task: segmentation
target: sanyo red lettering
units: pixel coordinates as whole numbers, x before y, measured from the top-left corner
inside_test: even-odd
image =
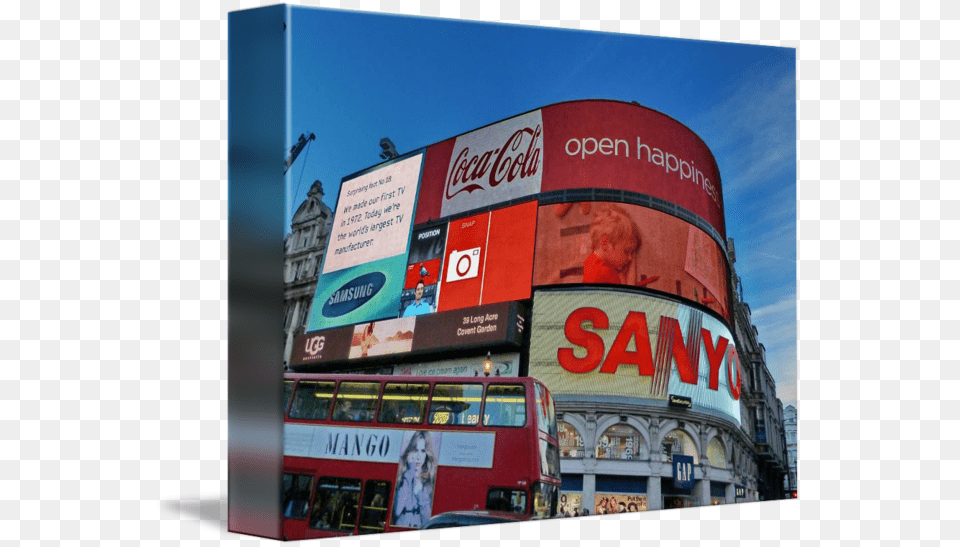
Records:
[[[655,371],[649,347],[650,343],[645,314],[637,312],[630,312],[624,322],[599,372],[604,373],[614,374],[621,363],[638,366],[639,375],[653,376]],[[635,338],[635,346],[638,351],[626,351],[631,338]]]
[[[577,309],[569,315],[565,323],[564,332],[568,341],[587,350],[586,356],[582,358],[576,358],[573,348],[559,348],[558,353],[558,361],[565,370],[574,373],[588,373],[595,369],[603,359],[605,350],[602,338],[597,334],[583,329],[583,323],[589,321],[594,329],[603,330],[609,328],[609,321],[607,316],[602,310],[587,307]]]
[[[740,361],[735,346],[730,346],[728,359],[727,374],[728,383],[732,397],[736,400],[740,400],[741,390]],[[731,368],[735,367],[736,371],[736,383],[733,382],[731,376]]]
[[[699,361],[690,355],[684,341],[681,327],[676,318],[661,316],[661,326],[665,323],[668,329],[672,330],[672,345],[670,349],[681,381],[688,384],[696,385],[698,378]],[[699,352],[699,346],[696,346],[694,350]]]
[[[720,336],[715,347],[712,341],[712,334],[706,329],[701,329],[702,338],[708,359],[710,372],[709,379],[709,387],[714,390],[718,390],[719,384],[719,369],[725,355],[728,343],[726,338]],[[737,400],[738,396],[733,398]]]
[[[571,373],[586,374],[599,368],[598,373],[615,374],[621,364],[637,366],[639,376],[654,376],[656,372],[645,313],[632,311],[628,313],[608,352],[603,339],[595,331],[609,329],[609,318],[605,312],[597,308],[585,307],[572,311],[564,324],[564,333],[568,342],[586,351],[585,357],[575,357],[576,348],[564,347],[557,350],[557,360],[562,368]],[[731,396],[735,401],[740,399],[740,374],[739,359],[734,345],[730,344],[727,338],[719,335],[715,344],[709,329],[701,328],[699,335],[706,353],[710,370],[708,387],[716,392],[719,388],[719,371],[725,357],[727,358],[727,378]],[[681,381],[695,386],[698,382],[699,361],[691,352],[700,350],[700,343],[686,345],[680,324],[674,317],[660,316],[660,332],[672,334],[670,341],[659,340],[658,345],[666,342],[667,346],[657,351],[669,351]],[[635,351],[629,350],[631,339],[634,343]],[[734,381],[731,369],[736,369],[736,383]]]

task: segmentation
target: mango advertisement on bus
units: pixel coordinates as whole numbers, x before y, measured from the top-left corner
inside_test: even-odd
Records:
[[[737,424],[741,424],[740,403],[741,371],[737,351],[730,331],[722,322],[701,311],[668,299],[634,293],[584,290],[579,291],[541,290],[534,294],[529,371],[530,375],[541,380],[554,395],[605,395],[652,399],[665,402],[670,394],[690,398],[695,409],[706,408],[724,415]]]
[[[538,217],[533,282],[534,286],[574,283],[591,283],[635,286],[679,296],[711,309],[730,320],[726,259],[723,250],[713,238],[695,226],[668,214],[640,206],[605,202],[578,202],[540,206]]]

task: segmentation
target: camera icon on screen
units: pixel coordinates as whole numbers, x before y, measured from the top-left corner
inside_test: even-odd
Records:
[[[446,280],[448,282],[476,278],[479,272],[480,246],[462,251],[451,251],[448,266]]]

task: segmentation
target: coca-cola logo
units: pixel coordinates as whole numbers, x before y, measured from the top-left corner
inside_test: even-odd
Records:
[[[495,188],[504,183],[511,183],[518,179],[522,179],[538,174],[541,163],[541,147],[542,125],[538,124],[534,127],[523,127],[512,132],[504,144],[493,149],[488,149],[480,153],[473,153],[468,145],[457,153],[449,171],[446,182],[445,196],[448,201],[455,196],[464,192],[470,193]]]

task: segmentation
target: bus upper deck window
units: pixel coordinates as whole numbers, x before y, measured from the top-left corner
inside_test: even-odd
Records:
[[[479,384],[437,384],[434,389],[433,397],[431,401],[429,417],[429,423],[437,425],[464,425],[473,426],[479,422],[480,408],[482,398],[483,386]]]
[[[526,425],[526,413],[525,390],[523,385],[489,385],[487,391],[484,410],[484,426],[520,427]]]
[[[383,401],[377,420],[382,423],[398,423],[419,424],[423,423],[429,390],[429,384],[387,383],[382,396]]]
[[[377,406],[380,384],[376,382],[341,382],[336,399],[333,420],[340,421],[368,422],[373,421]]]
[[[333,395],[335,383],[331,381],[327,382],[315,381],[305,381],[301,380],[297,386],[290,412],[290,417],[298,419],[323,420],[328,418],[330,405]]]

